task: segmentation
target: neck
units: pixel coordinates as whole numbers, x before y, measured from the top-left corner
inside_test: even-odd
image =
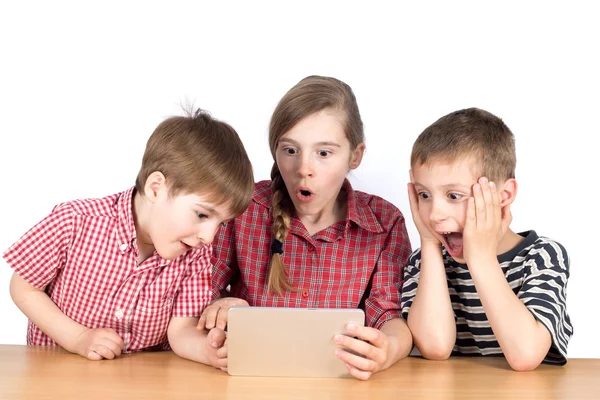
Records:
[[[503,238],[500,242],[498,246],[497,253],[498,255],[503,254],[511,250],[524,240],[525,238],[512,231],[511,229],[508,229]]]
[[[347,213],[347,201],[345,193],[341,191],[336,199],[336,201],[327,206],[319,212],[315,214],[304,214],[306,215],[297,214],[299,218],[311,236],[322,230],[323,230],[344,219]]]
[[[140,264],[152,255],[155,249],[150,237],[146,232],[148,209],[149,205],[147,201],[140,193],[136,191],[132,204],[132,209],[134,222],[136,233],[136,237],[138,252],[138,263]]]

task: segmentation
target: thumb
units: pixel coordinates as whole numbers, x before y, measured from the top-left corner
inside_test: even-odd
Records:
[[[209,332],[207,336],[207,340],[208,340],[210,346],[214,348],[218,348],[222,347],[224,343],[226,338],[226,334],[222,329],[218,328],[214,328],[209,331]]]

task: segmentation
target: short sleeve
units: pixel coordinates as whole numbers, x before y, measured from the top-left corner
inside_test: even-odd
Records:
[[[204,309],[209,304],[211,297],[211,263],[212,249],[211,245],[207,245],[198,250],[198,254],[193,254],[188,262],[188,266],[175,299],[173,307],[173,317],[199,317]]]
[[[406,262],[411,251],[411,247],[403,216],[399,210],[395,209],[396,218],[394,218],[383,248],[378,258],[372,278],[372,286],[368,297],[365,302],[366,321],[368,325],[380,329],[388,321],[395,318],[400,318],[400,293],[402,285],[403,267]]]
[[[43,289],[55,278],[58,272],[66,263],[68,252],[73,236],[75,221],[74,211],[68,202],[57,206],[53,209],[52,213],[37,224],[26,233],[4,253],[3,257],[19,276],[36,288]]]
[[[569,260],[565,248],[557,242],[542,238],[541,243],[533,247],[525,257],[523,262],[526,269],[526,275],[522,286],[517,296],[534,316],[541,323],[548,329],[552,338],[552,346],[543,362],[564,365],[567,360],[567,348],[569,340],[573,333],[573,328],[566,309],[566,292],[569,273]]]
[[[407,319],[411,307],[417,290],[420,273],[421,249],[416,249],[410,256],[404,270],[404,277],[402,289],[401,306],[402,318]]]

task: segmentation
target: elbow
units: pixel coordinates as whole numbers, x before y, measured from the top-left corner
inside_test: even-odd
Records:
[[[528,353],[523,352],[523,353],[511,355],[509,354],[505,354],[508,363],[512,369],[518,372],[524,372],[531,371],[537,368],[542,362],[543,358],[536,354]]]
[[[426,342],[419,341],[415,337],[415,344],[417,348],[421,354],[425,359],[432,360],[440,361],[447,360],[450,356],[452,352],[453,348],[453,344],[449,341],[440,339],[438,340],[433,340]]]
[[[422,347],[417,346],[422,356],[427,359],[430,360],[440,361],[447,360],[450,356],[452,352],[452,347],[448,348],[447,346],[431,346],[420,348]]]

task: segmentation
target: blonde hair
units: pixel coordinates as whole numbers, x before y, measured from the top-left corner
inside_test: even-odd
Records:
[[[275,161],[278,143],[281,137],[305,117],[324,110],[333,110],[342,116],[342,124],[347,137],[353,150],[364,141],[364,130],[356,99],[350,86],[339,80],[331,77],[315,76],[308,76],[300,81],[285,94],[276,107],[271,118],[269,130],[269,143],[272,156]],[[273,239],[283,244],[290,228],[291,216],[294,211],[294,207],[276,162],[274,162],[271,172],[273,199],[272,197]],[[268,290],[280,294],[284,291],[292,289],[287,278],[286,270],[281,254],[275,251],[272,255],[268,281]]]
[[[498,182],[515,177],[516,161],[516,155],[514,135],[503,121],[498,117],[484,110],[476,108],[470,108],[453,112],[439,119],[422,132],[413,145],[411,156],[411,168],[420,165],[429,165],[433,162],[454,162],[461,158],[472,157],[476,162],[477,173],[494,181]]]
[[[254,181],[252,167],[244,147],[237,133],[230,125],[214,119],[205,111],[198,109],[185,116],[177,116],[169,118],[159,124],[148,140],[136,182],[136,190],[143,196],[144,186],[149,175],[158,170],[165,176],[171,197],[181,193],[201,193],[208,196],[208,201],[220,204],[228,204],[234,216],[238,216],[244,212],[251,200],[254,189]]]

